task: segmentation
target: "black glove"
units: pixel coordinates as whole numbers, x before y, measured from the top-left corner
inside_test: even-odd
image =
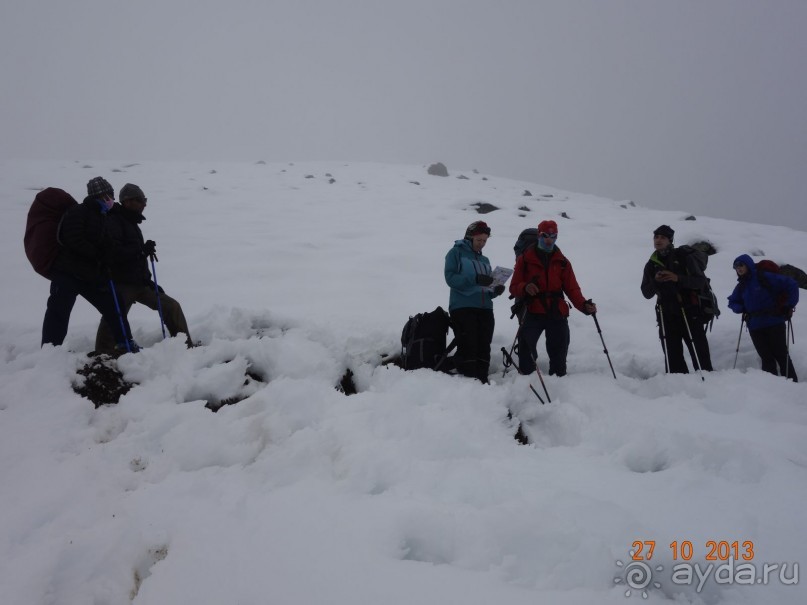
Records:
[[[790,307],[783,307],[782,312],[783,316],[788,320],[792,318],[794,312],[794,308]]]
[[[486,287],[491,285],[494,281],[493,277],[489,275],[483,274],[476,274],[476,284]]]
[[[143,254],[146,256],[150,256],[155,254],[156,250],[156,243],[152,240],[148,240],[144,243],[143,250]]]
[[[155,289],[161,294],[165,293],[162,287],[154,283],[153,280],[149,280],[148,284],[150,288],[150,289],[154,290]]]
[[[501,284],[496,286],[493,290],[495,296],[499,296],[500,295],[504,292],[505,288],[505,286]]]

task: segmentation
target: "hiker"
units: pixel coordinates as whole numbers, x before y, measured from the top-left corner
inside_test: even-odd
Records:
[[[567,372],[567,356],[570,340],[568,321],[570,308],[563,295],[567,295],[575,308],[588,316],[597,312],[597,305],[584,297],[578,284],[571,264],[556,244],[558,236],[558,226],[554,220],[545,220],[539,223],[537,239],[534,245],[529,246],[517,258],[509,291],[515,299],[524,299],[518,335],[518,361],[520,374],[530,374],[536,370],[537,344],[542,333],[546,332],[545,346],[549,361],[549,375],[565,376]]]
[[[799,298],[799,290],[797,282],[790,277],[770,272],[761,272],[748,254],[742,254],[734,260],[733,266],[737,274],[737,284],[732,293],[728,298],[730,308],[736,313],[744,315],[752,342],[761,359],[763,371],[776,375],[778,365],[778,375],[786,376],[798,382],[796,373],[789,355],[786,325],[790,321]]]
[[[457,344],[457,352],[454,358],[455,367],[462,375],[478,379],[487,384],[490,360],[490,348],[494,330],[493,300],[504,292],[504,285],[491,286],[494,281],[489,260],[481,253],[492,231],[484,221],[475,221],[467,227],[463,239],[456,241],[445,257],[444,278],[450,289],[449,312]]]
[[[689,373],[683,350],[685,343],[692,359],[694,369],[713,370],[705,327],[705,317],[701,311],[699,293],[709,284],[704,272],[705,263],[704,253],[689,247],[678,249],[673,245],[674,230],[667,225],[660,225],[653,233],[654,251],[644,268],[641,290],[646,299],[657,297],[656,314],[662,348],[665,354],[666,372],[671,373]]]
[[[161,317],[171,337],[181,333],[185,334],[186,343],[189,348],[193,346],[186,320],[180,304],[173,298],[167,295],[161,287],[156,287],[148,267],[148,259],[155,253],[156,245],[153,240],[145,241],[139,224],[146,219],[143,212],[147,204],[147,198],[139,185],[127,184],[121,188],[119,195],[119,203],[114,205],[109,212],[108,219],[113,225],[111,231],[116,247],[115,261],[110,266],[111,274],[116,287],[120,306],[127,314],[133,303],[138,302],[154,310],[161,310]],[[103,318],[99,325],[96,338],[96,351],[107,353],[113,349],[115,342],[109,325]]]
[[[114,202],[114,189],[104,178],[97,177],[90,180],[87,185],[88,196],[82,202],[68,211],[64,216],[58,231],[58,238],[61,246],[49,274],[51,285],[42,331],[42,344],[62,345],[66,336],[71,312],[77,296],[80,295],[96,308],[111,326],[116,350],[120,353],[129,351],[136,352],[139,348],[132,338],[127,318],[123,309],[118,310],[108,274],[108,265],[114,253],[114,245],[108,230],[107,215]]]

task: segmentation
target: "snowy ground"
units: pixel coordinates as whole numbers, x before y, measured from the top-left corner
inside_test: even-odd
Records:
[[[745,604],[806,602],[805,580],[793,585],[794,564],[806,564],[807,387],[762,373],[747,334],[743,337],[736,371],[733,366],[740,322],[724,305],[735,279],[731,261],[743,251],[807,268],[804,232],[703,217],[667,212],[463,170],[444,178],[427,175],[425,167],[334,163],[271,164],[83,162],[0,163],[0,190],[7,215],[0,226],[0,260],[5,287],[0,295],[0,602],[14,604],[239,604],[590,603],[660,602]],[[494,354],[493,384],[380,364],[383,355],[399,351],[400,330],[409,315],[448,305],[442,257],[476,215],[473,203],[489,202],[501,208],[483,217],[494,230],[485,251],[494,264],[511,266],[517,233],[547,217],[559,221],[559,246],[571,260],[586,296],[593,298],[618,378],[613,380],[593,321],[574,311],[568,377],[546,377],[552,403],[542,407],[528,388],[533,379],[502,373],[500,357]],[[158,282],[182,303],[199,348],[186,351],[180,338],[162,341],[157,314],[136,305],[129,318],[142,353],[120,357],[119,368],[135,386],[116,406],[95,407],[72,391],[93,342],[98,315],[83,300],[77,303],[65,347],[38,348],[48,283],[30,269],[22,249],[25,215],[37,189],[56,185],[82,199],[87,179],[102,174],[117,190],[128,181],[142,186],[149,199],[143,231],[158,243]],[[708,271],[724,312],[709,335],[716,372],[705,377],[664,375],[652,304],[639,293],[642,268],[652,249],[652,230],[662,222],[674,226],[678,245],[708,239],[717,249]],[[516,328],[505,297],[497,300],[494,351],[511,344]],[[635,541],[655,541],[649,585],[630,574],[643,570],[628,554]],[[807,380],[807,350],[798,313],[793,355],[797,371]],[[752,561],[708,561],[708,541],[727,542],[729,550]],[[508,408],[523,422],[534,445],[518,446]],[[333,388],[350,368],[360,393],[348,397]],[[214,414],[204,403],[246,397]],[[693,545],[689,569],[680,554],[684,541]],[[781,565],[761,582],[765,563]]]

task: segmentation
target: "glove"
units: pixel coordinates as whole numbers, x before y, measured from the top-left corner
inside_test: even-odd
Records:
[[[146,256],[150,256],[155,254],[156,250],[156,243],[152,240],[148,240],[144,243],[143,250],[143,254]]]
[[[586,315],[592,315],[596,313],[596,306],[590,298],[589,300],[585,301],[584,305],[584,309],[583,313]]]
[[[491,285],[494,281],[493,277],[489,275],[483,274],[478,274],[476,277],[476,284],[486,287]]]
[[[160,294],[164,294],[165,293],[162,287],[154,283],[153,280],[149,280],[148,284],[151,290],[152,290],[156,289]]]
[[[501,284],[496,286],[493,290],[495,296],[499,296],[500,295],[504,292],[505,286]]]
[[[785,307],[781,310],[783,315],[787,320],[791,319],[794,313],[794,308],[790,307]]]

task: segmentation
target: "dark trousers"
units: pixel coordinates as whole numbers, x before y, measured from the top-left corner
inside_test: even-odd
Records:
[[[520,374],[529,374],[535,371],[536,367],[535,362],[537,358],[537,344],[541,335],[546,332],[545,346],[549,361],[549,374],[561,376],[566,374],[566,361],[570,340],[570,333],[567,318],[561,316],[553,317],[543,314],[527,313],[522,321],[518,338],[518,348],[519,368]]]
[[[186,343],[190,348],[192,344],[186,319],[180,305],[176,300],[164,293],[159,293],[159,306],[156,292],[153,286],[137,286],[129,284],[118,284],[116,290],[121,307],[127,315],[131,306],[136,302],[140,303],[156,311],[159,307],[162,311],[162,318],[171,337],[181,333],[186,334]],[[108,353],[114,349],[115,342],[113,333],[106,320],[102,318],[97,331],[95,347],[97,352]]]
[[[450,314],[457,345],[457,351],[454,358],[457,371],[465,376],[476,378],[484,383],[488,383],[488,376],[490,361],[490,348],[493,335],[495,322],[492,309],[468,308],[453,309]]]
[[[113,326],[113,334],[116,342],[123,343],[131,338],[129,325],[124,312],[122,316],[124,328],[121,327],[121,319],[116,308],[112,293],[108,285],[78,279],[68,274],[55,271],[51,278],[50,295],[48,299],[42,330],[42,344],[52,344],[56,346],[63,344],[68,330],[69,320],[76,298],[80,295],[98,310],[104,319]]]
[[[688,350],[694,370],[698,369],[695,352],[700,363],[700,369],[707,371],[712,371],[712,366],[709,347],[704,324],[697,315],[687,315],[687,321],[692,338],[690,339],[681,308],[661,309],[657,308],[657,319],[659,327],[659,337],[662,342],[662,348],[667,350],[665,359],[668,373],[690,373],[684,355],[684,344]],[[663,331],[662,328],[662,314],[663,316]]]
[[[777,325],[749,331],[753,344],[762,361],[762,370],[776,375],[787,376],[798,382],[794,367],[788,353],[786,322]]]

